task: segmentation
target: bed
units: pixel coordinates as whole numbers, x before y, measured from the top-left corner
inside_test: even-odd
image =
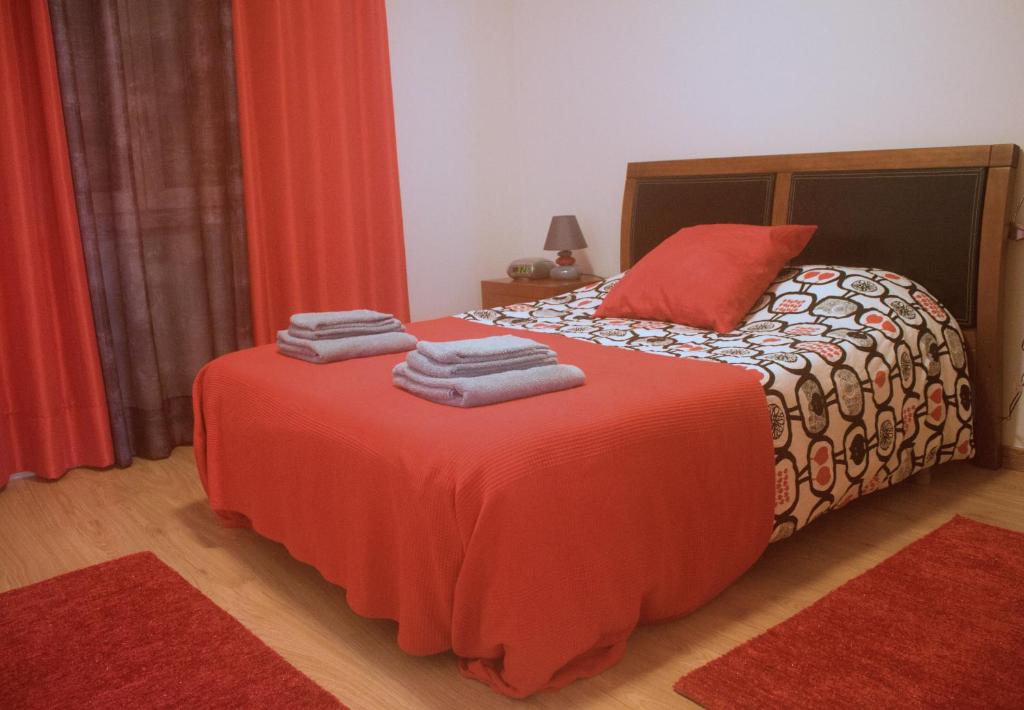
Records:
[[[390,386],[390,370],[403,356],[393,355],[315,366],[281,357],[269,345],[221,357],[202,370],[195,383],[197,465],[211,505],[226,524],[247,526],[276,541],[347,591],[347,603],[361,615],[398,620],[398,644],[412,654],[455,651],[462,672],[509,696],[522,697],[599,673],[620,659],[634,626],[688,613],[711,599],[753,564],[771,540],[781,540],[830,510],[944,462],[971,458],[989,468],[999,466],[1000,287],[1009,202],[1019,151],[1012,145],[634,163],[628,166],[622,221],[623,270],[681,227],[704,223],[819,224],[819,233],[797,263],[784,270],[735,332],[716,334],[667,322],[597,319],[593,312],[619,276],[556,298],[408,325],[422,339],[443,340],[508,332],[530,335],[588,373],[582,388],[471,410],[460,410],[419,400]]]

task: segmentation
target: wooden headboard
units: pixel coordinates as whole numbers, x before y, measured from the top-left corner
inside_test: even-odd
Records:
[[[797,262],[885,268],[907,275],[928,288],[959,319],[968,345],[976,397],[975,418],[976,464],[997,468],[1001,464],[1002,308],[1003,257],[1020,148],[1010,144],[953,147],[719,158],[630,163],[627,172],[622,216],[621,265],[624,270],[680,228],[704,223],[817,224],[820,230]]]

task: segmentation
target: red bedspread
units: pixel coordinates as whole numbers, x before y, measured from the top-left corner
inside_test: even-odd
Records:
[[[712,598],[750,566],[766,548],[773,521],[773,453],[765,396],[756,376],[736,366],[655,356],[536,332],[529,336],[554,348],[561,361],[582,367],[588,378],[584,387],[476,409],[451,408],[418,399],[390,384],[390,370],[404,355],[390,355],[319,366],[283,357],[270,345],[224,356],[206,366],[195,381],[195,454],[212,507],[230,524],[249,524],[347,590],[348,604],[361,615],[398,620],[398,645],[411,654],[431,654],[453,648],[464,673],[516,698],[598,673],[618,661],[635,625],[688,613]],[[408,326],[421,339],[444,340],[494,335],[503,329],[447,318]]]

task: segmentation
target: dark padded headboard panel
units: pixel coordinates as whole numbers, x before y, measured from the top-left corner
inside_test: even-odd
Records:
[[[696,176],[672,178],[654,178],[637,180],[632,227],[633,238],[629,260],[634,262],[681,228],[698,224],[721,223],[771,224],[774,183],[774,174],[752,174],[723,176]]]
[[[901,273],[925,285],[966,326],[975,322],[979,240],[987,168],[863,171],[794,173],[791,178],[787,223],[818,224],[817,233],[795,263],[878,267]]]

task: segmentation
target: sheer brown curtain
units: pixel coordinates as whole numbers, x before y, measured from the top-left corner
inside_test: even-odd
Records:
[[[229,0],[49,0],[77,205],[117,461],[126,466],[134,453],[151,459],[166,456],[174,446],[192,441],[191,383],[200,366],[216,356],[251,344],[249,291]]]

